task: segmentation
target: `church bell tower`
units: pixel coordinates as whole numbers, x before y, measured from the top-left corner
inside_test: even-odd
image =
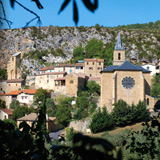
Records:
[[[114,56],[113,59],[113,65],[120,65],[124,63],[125,61],[125,50],[121,40],[120,33],[120,31],[118,34],[117,43],[116,43],[113,56]]]

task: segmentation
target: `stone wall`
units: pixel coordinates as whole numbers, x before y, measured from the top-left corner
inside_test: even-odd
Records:
[[[69,128],[73,128],[74,130],[79,132],[88,133],[88,132],[90,129],[89,130],[89,125],[91,121],[91,119],[89,118],[86,119],[77,121],[74,121],[70,122],[69,127]]]

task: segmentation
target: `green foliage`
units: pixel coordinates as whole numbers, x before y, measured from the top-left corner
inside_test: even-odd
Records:
[[[92,138],[88,136],[85,136],[81,134],[75,134],[73,137],[72,146],[56,146],[52,147],[52,158],[50,159],[55,159],[74,160],[92,160],[90,159],[97,160],[105,160],[109,159],[116,160],[122,160],[122,153],[120,149],[116,149],[111,143],[106,140],[98,138]]]
[[[47,112],[50,117],[54,117],[56,113],[57,108],[55,104],[53,99],[49,98],[47,98],[46,101],[46,106]]]
[[[94,94],[95,93],[99,95],[100,95],[100,88],[99,84],[98,84],[94,81],[88,81],[86,87],[87,85],[87,89],[90,95]]]
[[[34,102],[35,104],[39,104],[40,100],[41,102],[45,99],[50,98],[50,95],[48,91],[44,89],[38,89],[35,94],[33,98],[34,98]]]
[[[18,100],[12,100],[11,104],[10,102],[10,107],[11,109],[15,109],[16,107],[20,106],[20,104]]]
[[[154,75],[152,81],[151,92],[151,96],[156,97],[160,97],[160,74],[156,74],[158,75]]]
[[[107,140],[115,146],[118,147],[122,147],[123,146],[123,142],[128,138],[128,136],[131,132],[131,130],[124,130],[124,131],[113,134],[111,134],[107,132],[103,133],[101,137],[102,138],[106,139]]]
[[[51,52],[53,53],[52,54],[55,56],[59,56],[65,58],[63,57],[67,57],[66,56],[62,49],[60,48],[56,48],[56,50]]]
[[[30,86],[29,85],[25,85],[24,88],[26,89],[30,89]]]
[[[135,29],[160,29],[160,21],[159,20],[154,23],[152,22],[140,24],[137,23],[137,24],[126,25],[118,26],[118,28],[122,28]]]
[[[80,43],[78,47],[74,48],[73,53],[74,58],[76,61],[81,60],[85,59],[84,58],[84,48],[82,47],[82,43]]]
[[[0,80],[6,80],[7,78],[7,70],[5,69],[0,69]]]
[[[4,122],[6,126],[10,126],[12,124],[14,127],[14,129],[17,129],[17,125],[16,121],[15,121],[11,119],[4,119],[3,122]]]
[[[75,133],[72,127],[71,129],[67,128],[66,128],[66,135],[65,139],[68,141],[72,141]]]
[[[14,120],[18,120],[17,119],[22,117],[26,115],[24,114],[29,114],[35,111],[34,110],[33,108],[29,108],[26,106],[17,106],[13,111],[12,119],[13,117]]]
[[[2,109],[6,108],[6,102],[5,101],[0,99],[0,108]]]
[[[151,159],[155,160],[160,158],[159,146],[160,144],[160,123],[158,122],[159,121],[155,119],[151,121],[151,125],[150,126],[148,122],[143,123],[142,125],[144,126],[142,130],[141,131],[133,132],[127,137],[129,137],[128,139],[124,141],[123,145],[125,146],[125,150],[130,152],[129,153],[127,156],[128,160],[132,155],[136,155],[138,158],[136,159]]]
[[[66,127],[70,121],[71,119],[71,99],[69,98],[64,98],[63,100],[62,98],[57,106],[56,116],[55,114],[56,118],[56,120],[58,124],[59,124],[63,127]]]
[[[88,58],[98,57],[98,55],[100,55],[103,50],[103,42],[101,40],[93,39],[95,38],[91,39],[92,40],[88,41],[86,46],[85,47],[86,54],[85,57]]]
[[[114,108],[112,112],[113,117],[115,122],[115,126],[126,126],[127,124],[136,123],[134,122],[145,120],[147,117],[148,119],[149,113],[147,112],[147,108],[145,104],[145,103],[140,101],[136,106],[133,103],[132,106],[129,106],[125,101],[121,100],[118,101],[118,102],[114,104]]]
[[[90,128],[92,132],[92,133],[96,133],[105,131],[112,128],[113,122],[114,122],[111,114],[108,113],[105,107],[104,107],[102,111],[100,109],[93,115],[92,120],[89,127],[90,127]]]

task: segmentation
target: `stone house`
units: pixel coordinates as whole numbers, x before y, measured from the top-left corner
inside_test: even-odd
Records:
[[[12,119],[13,109],[0,109],[0,120],[8,119]]]
[[[117,102],[117,101],[121,99],[125,101],[130,105],[133,103],[136,105],[140,100],[145,102],[146,100],[146,95],[150,95],[150,91],[151,81],[150,71],[145,69],[140,66],[133,65],[133,64],[127,61],[125,61],[125,50],[122,43],[120,36],[120,33],[119,33],[117,41],[114,52],[113,65],[109,66],[101,71],[101,107],[107,107],[107,111],[111,112],[113,108],[113,104]]]
[[[57,72],[66,72],[67,74],[74,73],[72,72],[77,73],[84,73],[84,63],[77,63],[73,64],[61,64],[54,66],[54,71]]]
[[[25,122],[24,121],[30,126],[32,126],[32,124],[33,122],[38,120],[38,115],[36,113],[33,113],[29,114],[21,118],[17,119],[17,126],[19,126],[21,122]],[[60,129],[59,125],[57,125],[55,124],[56,118],[57,117],[50,117],[46,116],[46,129],[50,132],[56,131]]]
[[[22,89],[23,89],[24,85],[24,80],[22,79],[13,79],[11,80],[6,80],[0,81],[0,92],[4,94],[15,90]]]
[[[77,92],[83,90],[85,86],[87,79],[88,81],[88,76],[87,76],[83,73],[72,73],[70,74],[65,77],[66,93],[67,94],[73,96],[77,96]]]
[[[40,70],[40,75],[42,73],[55,72],[54,70],[54,66],[48,66],[50,67],[45,67],[40,69],[39,72]]]
[[[100,73],[101,69],[102,71],[104,67],[104,60],[102,59],[86,59],[84,60],[85,64],[85,68],[84,72],[87,76],[92,77],[100,77],[101,74]]]
[[[65,76],[66,74],[66,72],[47,72],[49,73],[45,73],[37,74],[35,78],[35,87],[36,89],[41,88],[50,90],[54,90],[55,86],[55,81],[53,81],[57,78],[61,78]]]
[[[37,90],[35,89],[26,89],[22,90],[18,91],[19,90],[9,92],[9,93],[4,94],[1,96],[0,97],[0,98],[6,102],[6,105],[8,109],[10,105],[10,103],[14,100],[18,100],[22,106],[23,105],[31,106],[31,105],[33,102],[33,97]]]

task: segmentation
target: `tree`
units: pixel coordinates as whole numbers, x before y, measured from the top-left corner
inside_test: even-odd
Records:
[[[81,60],[85,59],[84,58],[84,48],[82,47],[82,43],[80,43],[79,46],[78,45],[75,49],[74,47],[73,54],[74,58],[76,61]]]
[[[55,104],[53,99],[49,98],[46,99],[46,104],[47,112],[49,116],[54,117],[56,113],[57,108]]]
[[[98,40],[94,38],[92,39],[89,41],[88,41],[86,46],[85,47],[86,54],[85,57],[88,58],[98,57],[103,50],[103,42],[100,40]]]
[[[0,99],[0,108],[2,109],[6,108],[6,102],[5,101]]]
[[[20,104],[18,100],[12,100],[11,104],[10,102],[10,107],[11,109],[15,109],[16,107],[20,106]]]
[[[7,70],[5,69],[0,69],[0,80],[6,80],[7,78]]]
[[[61,100],[57,106],[56,117],[57,123],[61,125],[62,127],[66,127],[70,121],[71,119],[71,103],[70,98],[65,98]]]
[[[101,112],[100,108],[94,115],[93,114],[92,120],[89,127],[90,127],[90,128],[92,132],[93,133],[97,133],[105,131],[112,128],[114,123],[114,121],[112,115],[107,112],[106,107],[104,107]]]
[[[152,81],[151,92],[151,96],[155,97],[159,97],[160,95],[160,74],[156,75],[156,73],[153,77]]]
[[[26,115],[24,114],[29,114],[35,110],[33,108],[29,108],[26,106],[17,106],[13,111],[12,119],[13,117],[14,120],[18,120],[17,119],[22,117]]]
[[[87,83],[87,87],[88,91],[90,94],[91,95],[95,93],[99,95],[100,95],[100,85],[98,84],[94,81],[88,81]]]
[[[39,104],[40,100],[41,102],[45,99],[46,100],[48,98],[50,98],[50,95],[48,91],[44,89],[38,89],[35,94],[34,97],[34,102],[35,104]]]

